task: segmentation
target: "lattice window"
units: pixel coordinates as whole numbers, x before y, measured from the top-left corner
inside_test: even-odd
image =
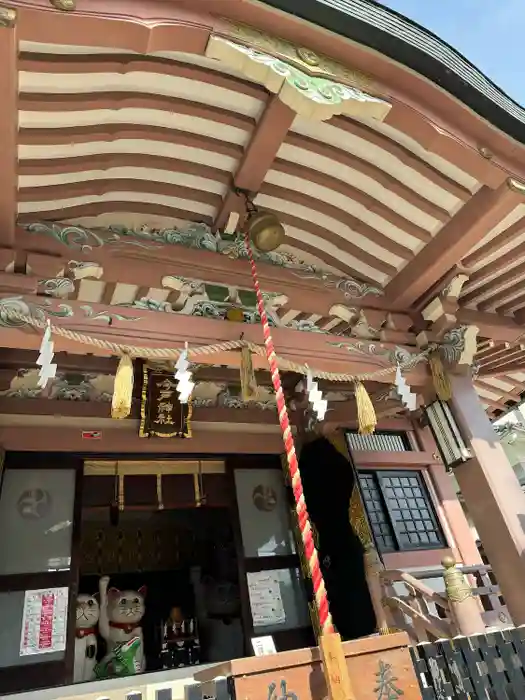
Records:
[[[438,548],[446,546],[445,540],[424,481],[421,472],[404,470],[386,471],[382,470],[374,471],[359,471],[359,478],[365,506],[373,533],[380,551],[385,552]]]

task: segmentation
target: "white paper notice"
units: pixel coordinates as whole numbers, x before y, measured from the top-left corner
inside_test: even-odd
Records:
[[[286,619],[280,588],[279,580],[273,573],[264,572],[250,572],[247,577],[248,581],[249,597],[254,627],[261,627],[277,625],[284,623]]]
[[[26,656],[61,651],[65,650],[67,625],[68,587],[34,590],[25,592],[20,649],[20,656]]]
[[[272,636],[263,636],[261,637],[255,637],[251,639],[253,649],[256,657],[257,656],[269,655],[277,653],[274,641]]]

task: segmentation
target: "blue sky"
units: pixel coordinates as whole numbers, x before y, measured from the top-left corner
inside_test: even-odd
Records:
[[[384,5],[391,8],[424,26],[446,41],[459,51],[516,101],[525,107],[525,69],[523,63],[525,44],[525,0],[379,0]]]

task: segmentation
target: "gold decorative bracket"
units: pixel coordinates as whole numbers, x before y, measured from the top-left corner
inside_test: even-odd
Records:
[[[212,35],[208,42],[205,55],[222,63],[229,68],[239,72],[247,78],[264,86],[301,117],[316,121],[325,121],[336,115],[367,118],[383,121],[391,108],[389,103],[364,91],[371,83],[366,77],[350,70],[326,57],[319,56],[309,49],[296,46],[280,38],[268,36],[254,28],[227,23],[227,36]]]

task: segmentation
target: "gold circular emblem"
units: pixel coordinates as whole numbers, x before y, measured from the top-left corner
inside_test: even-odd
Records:
[[[296,53],[299,59],[308,65],[314,67],[319,65],[320,61],[317,55],[311,50],[307,48],[302,47],[296,49]]]

